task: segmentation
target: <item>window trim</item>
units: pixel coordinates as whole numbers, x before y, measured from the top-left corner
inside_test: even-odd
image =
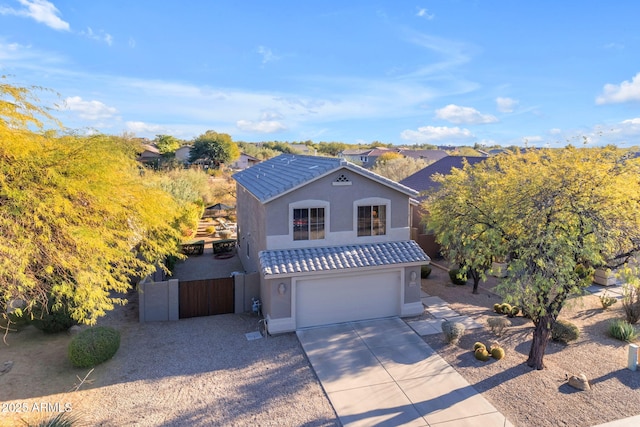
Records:
[[[313,200],[304,200],[292,203],[289,204],[289,216],[287,225],[288,229],[288,233],[292,242],[307,242],[327,240],[327,235],[329,231],[330,220],[329,209],[329,202],[321,200]],[[293,223],[294,223],[294,209],[324,209],[324,226],[323,230],[324,232],[323,237],[319,239],[311,239],[313,238],[295,240]]]
[[[372,197],[356,200],[353,203],[353,222],[354,234],[357,239],[369,239],[382,238],[386,239],[390,236],[391,213],[391,204],[389,199],[377,197]],[[372,207],[375,206],[385,206],[385,234],[359,235],[358,224],[359,219],[358,214],[359,207]]]

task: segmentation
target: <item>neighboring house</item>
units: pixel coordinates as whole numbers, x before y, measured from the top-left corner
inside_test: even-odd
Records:
[[[432,175],[437,174],[448,175],[454,167],[461,169],[465,159],[470,165],[486,160],[486,157],[477,157],[447,156],[431,164],[410,176],[400,181],[400,184],[416,189],[420,194],[417,198],[418,202],[423,202],[429,193],[437,191],[441,184],[432,180]],[[441,247],[435,242],[435,236],[428,230],[427,230],[422,222],[422,217],[427,213],[421,203],[411,206],[411,236],[429,256],[433,258],[438,256]]]
[[[339,156],[350,162],[358,164],[365,168],[369,168],[373,167],[380,156],[387,153],[396,153],[400,150],[382,147],[380,148],[356,149],[348,149],[343,151]]]
[[[255,165],[261,161],[261,160],[257,158],[244,153],[241,153],[240,157],[233,163],[229,165],[232,169],[243,170]]]
[[[175,151],[174,155],[176,160],[184,164],[189,164],[190,162],[190,153],[193,146],[189,145],[187,146],[182,146]]]
[[[424,160],[428,163],[432,163],[437,161],[443,158],[448,156],[447,152],[443,150],[421,150],[401,149],[400,152],[403,156],[415,159],[419,159]]]
[[[410,237],[409,217],[412,200],[418,193],[414,190],[338,158],[284,154],[232,175],[237,182],[237,219],[238,253],[246,272],[259,272],[262,310],[271,333],[285,332],[312,326],[392,316],[414,316],[423,312],[420,296],[420,267],[431,260]]]
[[[138,161],[146,165],[157,166],[159,161],[162,156],[158,148],[152,145],[148,144],[141,144],[142,150],[137,158]]]

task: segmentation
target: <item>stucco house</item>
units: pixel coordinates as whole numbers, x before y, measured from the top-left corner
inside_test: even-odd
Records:
[[[410,237],[410,205],[418,192],[339,158],[283,154],[233,175],[237,183],[237,221],[238,253],[246,272],[258,272],[260,277],[260,298],[269,333],[287,332],[302,328],[342,322],[393,316],[413,316],[424,312],[420,297],[420,268],[431,260]]]
[[[242,152],[239,157],[236,161],[229,165],[232,169],[241,170],[245,169],[254,165],[260,162],[261,160],[255,157]]]

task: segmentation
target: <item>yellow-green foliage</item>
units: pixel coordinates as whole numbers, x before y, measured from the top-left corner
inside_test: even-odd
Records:
[[[215,234],[216,230],[216,227],[214,225],[210,225],[205,228],[206,233],[212,235],[210,234]]]
[[[76,321],[91,324],[122,300],[111,297],[111,291],[124,292],[130,290],[130,277],[140,277],[152,272],[167,255],[177,254],[178,231],[172,226],[180,209],[174,198],[161,188],[154,174],[142,173],[136,160],[136,142],[125,138],[103,135],[81,136],[40,129],[38,119],[47,110],[33,103],[30,90],[5,84],[0,82],[0,237],[0,302],[18,298],[27,302],[27,314],[37,303],[47,307],[47,294],[52,296],[54,310],[67,304],[71,317]]]

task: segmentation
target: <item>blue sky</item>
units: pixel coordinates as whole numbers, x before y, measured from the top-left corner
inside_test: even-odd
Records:
[[[637,145],[640,132],[640,2],[633,0],[610,2],[586,0],[581,2],[535,1],[308,1],[242,1],[0,0],[0,74],[9,75],[11,84],[44,86],[60,93],[58,117],[70,128],[116,134],[129,131],[146,138],[165,133],[189,140],[209,129],[230,134],[235,141],[340,141],[348,143],[441,144],[562,145],[579,144],[584,135],[593,144]]]

